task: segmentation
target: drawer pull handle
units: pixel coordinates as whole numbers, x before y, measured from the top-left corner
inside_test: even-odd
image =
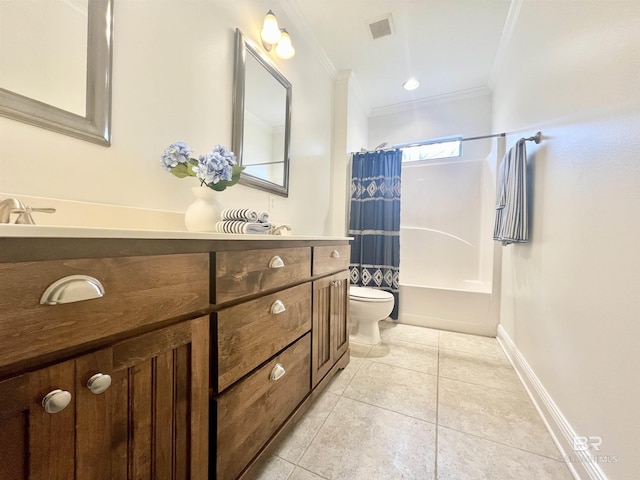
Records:
[[[277,315],[286,311],[286,308],[284,304],[281,300],[276,300],[272,305],[270,310],[271,314]]]
[[[276,268],[281,268],[285,266],[284,262],[280,256],[276,255],[277,256],[272,257],[269,263],[269,268],[275,269]]]
[[[49,285],[40,299],[40,303],[46,305],[52,305],[70,303],[99,298],[104,296],[105,292],[104,288],[98,280],[92,277],[84,275],[70,275],[62,278]]]
[[[54,414],[59,412],[63,410],[68,406],[71,401],[71,393],[60,389],[57,389],[52,391],[45,396],[42,401],[42,405],[47,413]]]
[[[111,376],[107,374],[97,373],[90,378],[87,383],[87,387],[93,394],[98,395],[103,393],[108,390],[110,386],[112,381]]]
[[[283,366],[279,363],[277,363],[274,367],[271,372],[270,378],[272,381],[276,381],[283,377],[286,373],[286,372]]]
[[[330,255],[331,258],[340,258],[340,254],[337,250],[333,250]]]

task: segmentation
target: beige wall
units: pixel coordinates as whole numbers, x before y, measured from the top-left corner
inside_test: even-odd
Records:
[[[276,197],[271,219],[278,223],[290,223],[298,234],[326,234],[330,200],[329,188],[333,111],[333,79],[318,60],[313,49],[304,39],[305,33],[277,2],[242,0],[181,1],[177,0],[114,0],[113,102],[112,146],[107,148],[0,117],[0,192],[177,212],[183,212],[192,199],[190,187],[198,183],[193,179],[178,179],[160,168],[159,157],[166,145],[178,140],[187,141],[199,155],[219,143],[230,146],[231,134],[234,46],[235,28],[239,27],[248,38],[256,42],[264,15],[271,7],[291,35],[298,54],[289,61],[276,60],[277,66],[293,85],[290,197]],[[271,206],[268,193],[238,185],[222,193],[224,206],[267,209]],[[44,223],[47,217],[39,216]]]
[[[600,469],[611,479],[635,478],[640,470],[640,457],[637,452],[640,429],[640,370],[637,356],[640,336],[640,158],[638,154],[640,143],[640,3],[633,1],[524,1],[494,93],[494,130],[512,132],[507,139],[508,148],[519,138],[542,130],[545,140],[538,146],[527,144],[533,181],[531,243],[511,246],[504,248],[501,323],[567,421],[579,436],[601,436],[602,449],[591,454],[615,456],[617,463],[599,462]]]

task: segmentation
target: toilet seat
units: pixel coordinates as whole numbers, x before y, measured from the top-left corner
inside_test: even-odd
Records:
[[[393,301],[393,296],[391,293],[384,291],[366,287],[350,286],[349,293],[351,301],[366,302],[379,303]]]

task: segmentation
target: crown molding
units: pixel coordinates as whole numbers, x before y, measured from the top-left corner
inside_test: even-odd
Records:
[[[478,97],[491,95],[491,90],[486,86],[481,86],[473,88],[434,96],[408,102],[373,108],[370,116],[380,116],[406,112],[428,107],[434,105],[448,102],[465,100]]]
[[[336,80],[339,71],[335,67],[317,39],[305,17],[295,0],[276,0],[285,13],[296,26],[298,31],[303,31],[305,34],[305,38],[319,60],[324,69],[332,80]]]

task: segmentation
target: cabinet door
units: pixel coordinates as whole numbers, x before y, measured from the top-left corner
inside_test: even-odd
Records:
[[[202,317],[124,341],[106,349],[0,382],[0,477],[4,480],[108,480],[130,478],[203,480],[208,478],[208,386],[209,330],[208,317]],[[47,413],[42,403],[44,397],[55,389],[71,394],[71,400],[65,408],[56,413]],[[110,375],[112,384],[105,391],[91,390],[87,381],[98,374]]]
[[[331,299],[334,286],[332,277],[327,277],[313,282],[312,347],[312,388],[316,386],[321,379],[328,373],[334,363],[334,356],[331,347],[331,336],[332,332],[331,325]]]
[[[349,344],[349,327],[348,323],[349,315],[349,271],[344,271],[333,276],[334,286],[332,290],[331,304],[332,312],[332,349],[334,353],[334,364],[347,351]]]
[[[114,429],[113,439],[114,453],[118,458],[126,458],[126,475],[111,478],[150,478],[181,480],[208,480],[209,336],[209,317],[201,317],[137,337],[112,346],[113,364],[115,376]]]
[[[312,353],[312,387],[315,387],[318,383],[331,369],[348,348],[348,325],[349,279],[348,272],[346,271],[313,282],[313,330]]]
[[[0,463],[0,475],[3,480],[68,480],[74,478],[74,463],[75,413],[74,409],[75,385],[74,376],[75,370],[73,361],[69,361],[0,382]],[[43,398],[49,393],[56,390],[62,390],[71,394],[71,402],[62,410],[56,413],[47,413],[42,404]]]
[[[75,359],[76,376],[75,380],[76,440],[76,476],[68,478],[100,480],[107,480],[126,477],[126,430],[119,429],[115,422],[115,409],[120,392],[118,387],[121,383],[121,377],[113,368],[112,349],[108,348]],[[111,379],[111,385],[103,391],[95,389],[93,394],[88,381],[100,375],[108,375]]]

